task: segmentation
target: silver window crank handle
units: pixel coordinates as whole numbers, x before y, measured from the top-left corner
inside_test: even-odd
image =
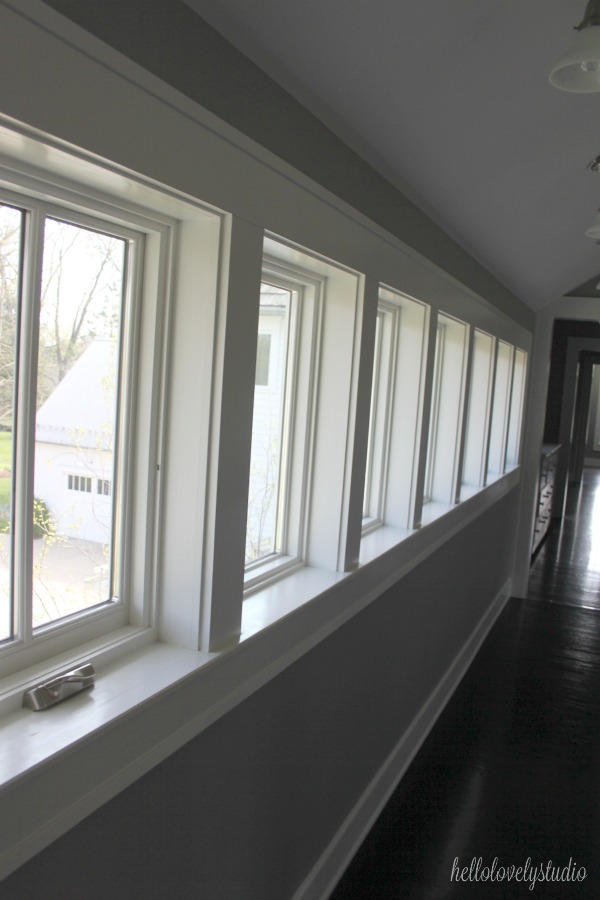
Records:
[[[95,669],[90,663],[61,674],[28,690],[23,697],[23,707],[36,711],[43,710],[60,702],[75,694],[87,689],[93,688],[95,681]]]

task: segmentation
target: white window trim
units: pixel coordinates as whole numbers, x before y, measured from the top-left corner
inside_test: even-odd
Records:
[[[462,501],[482,489],[486,482],[486,474],[492,406],[494,366],[496,347],[496,338],[479,328],[473,328],[470,335],[468,373],[468,397],[464,422],[463,445],[461,455],[461,474],[457,498]],[[475,347],[478,333],[490,345],[487,363],[482,372],[475,357],[476,351]],[[469,455],[469,482],[465,482],[465,470],[467,462],[467,451]],[[479,395],[475,397],[475,390],[479,390]]]
[[[509,421],[512,397],[512,384],[514,371],[515,347],[510,343],[500,339],[496,343],[493,390],[486,478],[486,483],[490,483],[503,475],[506,468],[508,433],[509,429]],[[501,354],[505,348],[509,358],[503,362]],[[504,386],[500,380],[501,376],[505,377]]]
[[[520,464],[523,426],[523,417],[527,380],[528,357],[527,352],[515,346],[513,366],[512,384],[511,388],[507,443],[507,449],[505,471]]]
[[[394,529],[405,538],[412,532],[417,496],[420,439],[424,404],[425,372],[427,367],[430,308],[427,304],[388,286],[378,285],[378,309],[383,316],[384,352],[381,360],[374,358],[374,368],[379,364],[383,375],[378,386],[379,397],[375,397],[376,404],[371,413],[371,420],[375,415],[376,429],[369,428],[370,437],[378,436],[379,446],[375,448],[375,459],[380,465],[375,467],[379,493],[379,506],[374,517],[363,520],[362,546],[367,535],[377,528],[384,527]],[[367,491],[373,475],[367,463]]]
[[[139,543],[147,537],[145,522],[153,521],[158,512],[153,484],[155,479],[153,463],[144,455],[143,446],[156,447],[159,411],[154,397],[147,394],[145,400],[135,399],[135,408],[140,402],[149,424],[144,440],[138,437],[139,452],[133,454],[131,429],[136,427],[130,399],[140,383],[139,372],[151,372],[153,363],[160,371],[163,364],[149,359],[149,352],[136,348],[139,340],[141,293],[141,267],[134,264],[128,289],[130,296],[123,314],[130,319],[122,325],[128,341],[121,349],[122,364],[129,365],[133,356],[140,361],[131,377],[126,399],[117,414],[122,430],[124,421],[132,421],[121,438],[122,451],[116,464],[145,476],[136,500],[131,496],[124,498],[123,528],[119,531],[120,546],[117,555],[121,557],[129,550],[128,556],[143,558]],[[20,631],[0,650],[0,677],[30,666],[103,633],[107,635],[133,621],[149,625],[150,616],[148,604],[152,595],[150,568],[145,566],[119,585],[119,594],[128,599],[110,606],[86,610],[31,631],[25,614],[19,615]],[[43,216],[60,218],[78,225],[102,229],[128,241],[131,255],[139,255],[139,246],[144,237],[141,228],[148,233],[149,221],[144,222],[131,210],[124,214],[123,207],[115,207],[82,189],[77,190],[55,182],[51,185],[29,172],[0,169],[0,200],[27,211],[36,230]],[[33,416],[18,415],[17,419],[18,441],[26,455],[16,479],[16,492],[21,506],[28,507],[33,495],[33,464],[34,442],[31,438]],[[15,533],[18,559],[29,560],[24,569],[16,572],[15,592],[16,602],[26,603],[31,594],[31,542],[32,521],[22,516]],[[146,291],[143,298],[147,318],[154,319],[152,329],[157,335],[163,326],[158,298]],[[30,348],[20,359],[21,394],[31,397],[29,356],[34,352]],[[33,334],[38,325],[32,321],[33,309],[27,302],[23,308],[25,333]],[[24,259],[38,271],[41,266],[41,244]],[[155,266],[159,280],[164,278],[160,271],[168,256],[162,251],[163,261],[146,259],[141,262],[144,267]],[[24,295],[28,295],[40,274],[24,272]],[[129,587],[129,578],[143,579],[143,587],[134,594]],[[155,234],[162,233],[162,242],[169,241],[169,232],[163,225],[153,224]],[[136,547],[126,545],[128,530],[136,530]]]
[[[0,157],[0,194],[5,202],[22,209],[44,209],[48,214],[113,233],[132,242],[132,253],[143,239],[146,246],[143,267],[138,267],[138,281],[130,288],[141,300],[129,305],[129,346],[122,349],[126,359],[140,350],[131,393],[137,393],[135,408],[125,404],[120,411],[121,421],[132,421],[134,452],[120,454],[129,469],[121,476],[132,492],[122,530],[124,539],[135,530],[136,538],[127,548],[128,566],[123,574],[127,581],[128,611],[125,615],[123,605],[85,611],[37,630],[31,645],[25,649],[19,640],[3,645],[0,655],[0,708],[20,690],[24,678],[33,679],[59,670],[67,659],[80,659],[84,652],[104,659],[156,640],[157,630],[153,620],[157,593],[164,573],[159,546],[158,524],[163,508],[161,481],[165,434],[164,406],[167,389],[167,353],[170,341],[171,272],[175,269],[180,291],[189,281],[201,286],[202,279],[194,267],[200,265],[198,247],[183,259],[179,248],[187,241],[205,240],[209,257],[218,260],[219,246],[215,239],[221,227],[222,216],[202,204],[174,197],[150,186],[130,185],[136,201],[127,200],[123,175],[115,176],[95,163],[78,160],[77,172],[81,179],[77,184],[62,174],[69,169],[64,151],[47,149],[48,173],[28,162],[28,143],[23,139],[24,154],[18,162]],[[198,330],[209,329],[205,355],[208,387],[212,362],[211,316]],[[180,616],[179,603],[170,604],[171,618]],[[32,159],[38,158],[37,148],[32,144]],[[169,612],[164,618],[168,632]]]
[[[275,541],[277,549],[272,553],[245,566],[244,595],[248,596],[252,592],[288,575],[304,564],[310,496],[310,481],[313,459],[316,395],[319,376],[318,366],[320,355],[324,289],[324,281],[301,268],[282,264],[266,254],[263,261],[262,280],[290,292],[292,305],[287,341],[280,467],[277,492],[276,532]]]
[[[469,360],[470,324],[444,311],[438,311],[435,323],[435,339],[431,333],[430,344],[435,340],[435,355],[433,366],[428,441],[423,486],[423,500],[421,508],[417,509],[415,519],[419,527],[429,524],[452,509],[457,504],[457,492],[461,477],[461,467],[467,376]],[[444,422],[443,448],[440,447],[440,428],[439,417],[447,412],[444,396],[449,377],[455,387],[451,420]],[[450,461],[440,488],[439,481],[439,453],[443,450],[444,456],[443,462]],[[445,330],[442,338],[439,330],[440,324]],[[436,365],[439,352],[440,364]]]
[[[398,334],[401,324],[402,306],[380,298],[378,304],[377,320],[379,324],[374,355],[371,409],[365,480],[365,498],[362,529],[363,535],[382,525],[385,520],[386,492],[394,397],[396,386],[396,368],[398,348]]]
[[[445,324],[438,320],[436,328],[436,339],[434,351],[434,362],[430,412],[429,440],[428,444],[423,495],[423,503],[430,503],[432,499],[432,488],[434,475],[436,451],[442,375],[443,371],[446,329]]]

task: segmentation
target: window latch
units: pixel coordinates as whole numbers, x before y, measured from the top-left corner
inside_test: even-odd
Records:
[[[23,707],[36,711],[40,711],[54,705],[83,690],[93,688],[95,681],[95,669],[90,663],[61,674],[26,691],[23,697]]]

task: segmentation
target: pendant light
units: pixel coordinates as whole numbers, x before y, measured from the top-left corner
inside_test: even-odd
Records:
[[[565,55],[552,69],[549,76],[551,84],[557,88],[566,91],[583,93],[600,91],[600,0],[590,0],[587,4],[584,18],[580,25],[576,26],[577,36],[574,42]]]

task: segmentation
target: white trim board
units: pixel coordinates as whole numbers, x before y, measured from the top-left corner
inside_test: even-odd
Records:
[[[292,900],[327,900],[385,806],[469,668],[511,595],[511,581],[507,580],[450,666],[447,670],[366,789],[333,838],[293,896]]]

